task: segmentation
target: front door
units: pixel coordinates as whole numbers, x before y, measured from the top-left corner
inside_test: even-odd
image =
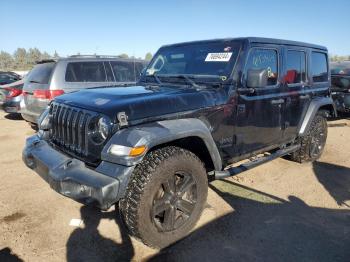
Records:
[[[245,68],[243,74],[241,86],[238,90],[236,124],[236,153],[242,155],[264,150],[280,143],[282,139],[282,114],[285,98],[281,96],[282,85],[280,80],[281,49],[277,46],[265,46],[253,46],[248,53]],[[248,72],[253,70],[258,71],[264,71],[267,76],[267,80],[263,86],[251,88],[247,79]]]

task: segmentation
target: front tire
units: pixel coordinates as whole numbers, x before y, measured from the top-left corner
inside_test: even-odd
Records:
[[[301,146],[299,150],[291,154],[291,158],[292,160],[300,163],[305,162],[312,162],[320,158],[323,152],[326,143],[327,135],[327,123],[326,119],[322,111],[315,116],[313,120],[306,136],[300,139],[300,144]]]
[[[189,151],[177,147],[171,146],[155,150],[149,153],[139,165],[135,168],[127,189],[125,197],[119,203],[124,220],[131,234],[139,239],[149,246],[163,248],[186,236],[195,225],[199,218],[203,210],[207,199],[208,185],[206,171],[203,164],[198,157]]]

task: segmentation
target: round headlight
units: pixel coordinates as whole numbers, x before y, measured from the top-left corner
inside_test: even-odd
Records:
[[[101,117],[98,121],[98,131],[101,137],[105,140],[109,136],[110,130],[110,125],[111,123],[109,119],[105,117]]]

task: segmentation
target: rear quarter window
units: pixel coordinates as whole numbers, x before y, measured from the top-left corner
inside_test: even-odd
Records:
[[[103,62],[70,62],[67,66],[65,78],[66,83],[67,82],[106,82],[107,78]]]
[[[327,82],[328,80],[328,76],[327,55],[324,53],[316,52],[312,52],[312,58],[311,56],[312,62],[311,67],[313,82],[317,83],[318,82]]]
[[[142,63],[136,62],[115,61],[111,61],[111,64],[112,68],[115,78],[116,82],[134,82],[138,80],[141,72],[143,68],[144,67]]]
[[[37,64],[30,72],[27,76],[26,79],[26,81],[36,83],[44,84],[48,84],[50,80],[52,73],[56,63],[52,62],[54,63],[49,63]]]

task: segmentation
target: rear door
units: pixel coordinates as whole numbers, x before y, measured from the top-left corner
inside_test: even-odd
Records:
[[[293,140],[296,137],[298,128],[301,120],[306,112],[310,99],[310,81],[308,80],[306,71],[307,65],[307,49],[300,47],[286,47],[284,50],[285,57],[284,62],[283,80],[285,89],[282,91],[287,94],[285,102],[283,114],[283,137],[286,142]]]
[[[26,78],[23,89],[25,110],[37,115],[41,114],[43,110],[47,107],[48,101],[47,99],[35,97],[35,92],[39,93],[45,90],[49,90],[51,77],[56,64],[55,62],[49,62],[45,63],[38,64],[32,69]]]

